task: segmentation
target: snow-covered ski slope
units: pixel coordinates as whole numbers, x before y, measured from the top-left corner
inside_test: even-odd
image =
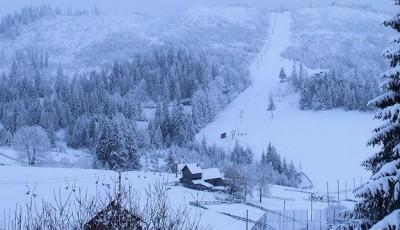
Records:
[[[271,14],[270,36],[259,56],[250,68],[253,79],[253,84],[236,98],[227,108],[218,115],[215,120],[202,130],[197,136],[199,140],[205,136],[208,144],[215,144],[228,148],[232,148],[236,141],[243,145],[251,147],[255,152],[255,158],[259,159],[260,155],[270,142],[275,145],[282,156],[294,161],[295,165],[302,165],[302,169],[314,183],[315,189],[326,190],[326,182],[329,181],[336,190],[337,179],[343,187],[346,180],[349,185],[353,185],[353,178],[356,178],[356,184],[360,183],[361,177],[367,178],[367,174],[360,165],[362,160],[366,159],[373,149],[366,147],[366,143],[376,123],[372,120],[374,114],[368,113],[344,111],[340,109],[325,111],[302,111],[298,109],[298,98],[288,91],[286,83],[279,83],[278,74],[282,66],[290,75],[293,63],[289,60],[282,58],[281,54],[290,44],[291,32],[290,34],[291,16],[289,12]],[[273,119],[267,110],[268,98],[272,93],[277,108]],[[226,132],[228,136],[226,139],[220,139],[220,134]],[[236,133],[232,139],[232,132]]]

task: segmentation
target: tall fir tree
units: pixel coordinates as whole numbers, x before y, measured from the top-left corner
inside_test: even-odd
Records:
[[[381,148],[373,156],[366,160],[363,164],[366,169],[372,172],[370,179],[360,188],[356,192],[356,196],[360,199],[353,212],[353,220],[352,224],[356,224],[358,228],[364,229],[368,228],[377,229],[400,229],[400,38],[393,40],[393,47],[385,51],[384,56],[390,60],[390,65],[391,69],[381,75],[382,81],[381,88],[384,93],[373,100],[368,104],[381,110],[374,117],[381,120],[385,123],[374,130],[374,136],[369,140],[368,144],[372,146],[378,146]],[[390,27],[400,33],[400,18],[398,13],[393,19],[384,22],[385,26]],[[400,0],[395,0],[396,7],[400,6]]]
[[[280,71],[279,76],[280,82],[285,82],[287,79],[287,74],[285,72],[283,66]]]

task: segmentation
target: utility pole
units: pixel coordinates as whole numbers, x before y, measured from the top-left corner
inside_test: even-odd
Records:
[[[284,222],[285,224],[285,220],[286,206],[286,199],[282,200],[284,201],[283,214],[283,218],[282,216],[283,219],[282,224],[283,228],[282,226],[283,230],[285,229]]]
[[[337,193],[338,203],[340,200],[340,194],[339,196],[340,192],[340,182],[341,181],[337,180]]]
[[[310,202],[311,208],[310,206],[311,216],[311,222],[313,219],[313,201],[314,195],[312,192],[310,195]]]
[[[327,182],[327,224],[329,221],[329,182]]]
[[[330,203],[329,194],[329,182],[327,182],[326,186],[327,184],[327,203],[329,209],[329,201]]]

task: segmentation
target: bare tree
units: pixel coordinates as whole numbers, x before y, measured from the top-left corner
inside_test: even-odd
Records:
[[[50,148],[50,141],[47,134],[44,129],[38,126],[25,126],[18,129],[14,137],[13,144],[14,148],[18,150],[26,153],[28,158],[28,162],[30,165],[34,165],[36,161],[36,157],[38,153],[46,151]]]

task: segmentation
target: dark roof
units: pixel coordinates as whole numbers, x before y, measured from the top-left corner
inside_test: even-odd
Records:
[[[182,171],[184,168],[188,168],[191,173],[193,174],[197,174],[202,173],[202,169],[196,164],[192,163],[194,164],[187,164],[183,167]]]
[[[113,200],[107,207],[99,212],[89,221],[85,224],[84,229],[87,230],[112,230],[116,228],[123,230],[142,230],[142,219],[135,214],[122,207],[120,203],[115,200]]]

